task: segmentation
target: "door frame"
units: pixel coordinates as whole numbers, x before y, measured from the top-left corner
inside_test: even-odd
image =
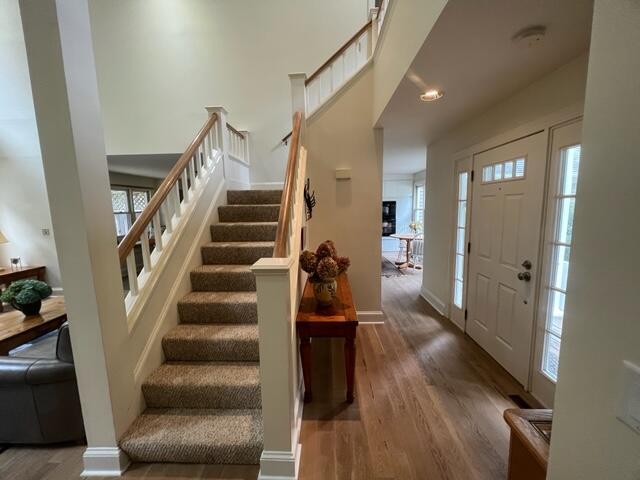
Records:
[[[450,291],[448,308],[452,322],[466,333],[466,321],[462,324],[458,320],[453,320],[453,309],[458,310],[453,303],[453,289],[455,257],[455,242],[457,206],[457,163],[469,158],[475,178],[474,156],[479,154],[535,134],[543,132],[547,143],[546,150],[543,199],[538,257],[536,271],[541,272],[542,270],[544,240],[548,199],[552,141],[552,133],[554,129],[580,119],[583,115],[584,103],[580,102],[539,118],[531,122],[492,137],[459,151],[452,156],[454,167],[452,171],[453,194],[451,198],[452,203],[449,257],[450,274],[448,280],[448,287]],[[527,383],[524,387],[526,391],[531,392],[532,387],[536,353],[535,349],[538,339],[539,300],[541,275],[538,275],[535,281],[535,296],[531,299],[534,303],[534,321],[532,327],[529,376]],[[473,193],[474,179],[469,183],[467,195],[466,243],[470,237],[472,227],[470,223],[473,206]],[[468,265],[469,256],[465,255],[463,308],[463,313],[467,308]],[[545,405],[542,399],[535,397],[541,404]]]
[[[556,215],[554,196],[559,174],[560,163],[557,153],[559,149],[567,145],[556,145],[556,132],[561,129],[582,123],[582,115],[550,127],[549,132],[547,150],[547,165],[543,209],[543,218],[540,257],[540,273],[536,280],[537,297],[536,295],[534,340],[532,353],[529,386],[531,394],[546,407],[553,408],[556,384],[544,374],[541,370],[546,318],[546,307],[543,311],[543,305],[547,304],[543,288],[543,283],[549,280],[551,258],[548,254],[546,247],[550,237],[554,237],[555,229],[553,225]]]
[[[468,249],[470,230],[471,207],[473,190],[472,172],[473,170],[473,157],[466,154],[462,156],[454,159],[453,186],[453,195],[452,200],[454,221],[452,227],[450,243],[451,247],[450,264],[449,268],[451,273],[450,283],[449,310],[449,316],[452,322],[465,333],[466,331],[466,297],[468,284],[467,280],[469,256]],[[454,299],[455,291],[453,286],[455,281],[456,248],[457,232],[457,220],[459,193],[458,189],[459,185],[458,178],[459,174],[466,171],[469,175],[467,185],[466,200],[465,237],[464,241],[465,255],[463,270],[463,282],[462,307],[458,308],[455,304]]]

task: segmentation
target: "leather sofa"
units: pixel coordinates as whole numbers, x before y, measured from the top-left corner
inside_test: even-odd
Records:
[[[43,444],[79,440],[85,437],[68,326],[66,323],[59,328],[55,346],[52,344],[45,358],[30,358],[28,349],[14,356],[0,357],[0,444]]]

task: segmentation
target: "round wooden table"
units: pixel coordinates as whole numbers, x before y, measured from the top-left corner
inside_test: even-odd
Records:
[[[405,233],[398,233],[396,234],[391,234],[390,237],[396,238],[402,241],[406,242],[406,260],[402,261],[396,261],[395,264],[399,269],[406,268],[414,266],[411,260],[411,242],[419,236],[417,234]]]

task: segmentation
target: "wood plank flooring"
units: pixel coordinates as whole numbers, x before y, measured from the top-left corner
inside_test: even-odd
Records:
[[[523,391],[516,381],[472,341],[419,297],[421,271],[408,271],[406,276],[383,278],[383,305],[388,319],[385,325],[361,325],[358,331],[355,404],[344,403],[345,385],[342,344],[339,340],[319,339],[313,342],[314,386],[314,401],[305,406],[301,437],[302,453],[300,476],[301,480],[391,480],[430,479],[498,480],[506,478],[506,465],[508,450],[508,429],[502,418],[503,410],[515,406],[507,395],[518,394],[535,407],[535,401]],[[71,446],[56,448],[11,448],[0,455],[0,478],[15,480],[73,480],[81,478],[83,446]],[[132,466],[123,478],[154,479],[255,479],[258,467],[153,464]]]

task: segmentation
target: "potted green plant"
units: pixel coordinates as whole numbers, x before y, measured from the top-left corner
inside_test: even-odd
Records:
[[[347,270],[350,265],[350,259],[347,257],[339,257],[334,244],[332,240],[327,240],[319,245],[315,253],[307,250],[303,251],[300,256],[300,264],[302,269],[309,274],[308,280],[312,284],[314,295],[318,304],[325,306],[332,304],[337,292],[337,288],[336,277]]]
[[[0,300],[4,302],[8,303],[16,309],[21,311],[27,316],[38,315],[41,308],[41,301],[51,295],[52,291],[51,287],[44,282],[36,280],[20,280],[10,284],[8,288],[0,295]]]

